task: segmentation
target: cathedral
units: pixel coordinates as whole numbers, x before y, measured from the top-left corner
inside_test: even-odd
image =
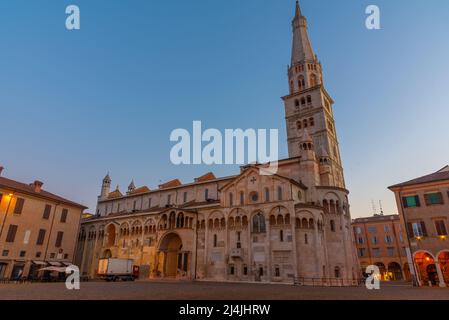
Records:
[[[111,191],[111,180],[108,174],[103,181],[95,215],[82,221],[78,240],[75,261],[83,275],[95,278],[100,258],[132,259],[141,279],[170,279],[232,281],[250,281],[332,285],[353,285],[358,277],[357,259],[353,247],[347,188],[346,190],[333,112],[333,101],[324,86],[322,65],[315,54],[309,38],[307,22],[297,1],[292,25],[293,33],[291,63],[288,68],[288,81],[289,93],[283,97],[288,141],[288,159],[279,160],[277,175],[260,175],[260,164],[242,166],[237,175],[219,178],[210,172],[194,179],[191,183],[183,184],[177,179],[160,184],[157,189],[135,186],[132,181],[125,194],[117,188]]]

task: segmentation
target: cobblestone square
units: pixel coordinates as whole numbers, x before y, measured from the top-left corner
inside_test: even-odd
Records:
[[[426,287],[416,288],[406,284],[401,285],[383,284],[380,290],[367,290],[364,286],[356,287],[303,287],[280,284],[272,284],[199,282],[173,282],[139,281],[135,282],[82,282],[80,291],[67,290],[64,283],[0,284],[0,299],[14,300],[18,299],[45,300],[53,299],[60,300],[188,300],[405,300],[449,300],[449,288],[430,288]]]

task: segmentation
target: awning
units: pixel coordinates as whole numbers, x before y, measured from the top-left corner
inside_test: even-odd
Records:
[[[47,262],[52,266],[59,267],[61,266],[61,263],[60,262],[52,261]]]
[[[32,261],[33,264],[40,265],[47,265],[47,263],[43,261]]]
[[[65,273],[66,269],[65,267],[47,267],[39,269],[39,271],[54,271],[62,273]]]

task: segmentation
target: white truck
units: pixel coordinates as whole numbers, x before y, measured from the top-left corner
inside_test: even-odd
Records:
[[[135,281],[135,276],[133,272],[133,259],[126,259],[108,258],[106,259],[99,259],[99,265],[97,275],[101,278],[107,281],[115,281],[119,280],[126,281]]]

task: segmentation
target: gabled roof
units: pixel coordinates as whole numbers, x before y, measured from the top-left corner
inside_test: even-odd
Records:
[[[27,194],[33,196],[46,199],[51,200],[83,209],[88,209],[83,205],[79,204],[54,194],[46,191],[42,189],[39,192],[35,191],[34,186],[9,179],[0,176],[0,188],[4,188],[10,190],[13,192],[18,192]]]
[[[211,172],[209,172],[199,177],[194,179],[194,182],[203,182],[207,181],[214,180],[216,179],[215,175]]]
[[[181,181],[179,179],[176,179],[169,181],[159,185],[159,188],[162,189],[168,188],[175,187],[182,185]]]
[[[253,165],[254,166],[249,166],[244,169],[240,174],[241,175],[236,176],[229,182],[219,189],[221,191],[225,189],[229,186],[236,182],[236,180],[246,175],[248,173],[247,172],[255,170],[259,171],[259,169],[257,166]],[[303,181],[298,182],[290,178],[277,174],[272,174],[271,177],[276,177],[286,181],[304,190],[305,190],[309,189],[301,182]]]
[[[141,187],[140,187],[129,192],[128,195],[133,195],[142,193],[146,193],[151,191],[147,186],[143,186]]]
[[[113,199],[122,197],[123,195],[118,189],[118,188],[112,192],[109,193],[107,198],[109,199]]]
[[[440,181],[449,180],[449,165],[448,165],[434,173],[427,175],[408,181],[398,184],[389,187],[389,189],[414,185],[427,183]]]

